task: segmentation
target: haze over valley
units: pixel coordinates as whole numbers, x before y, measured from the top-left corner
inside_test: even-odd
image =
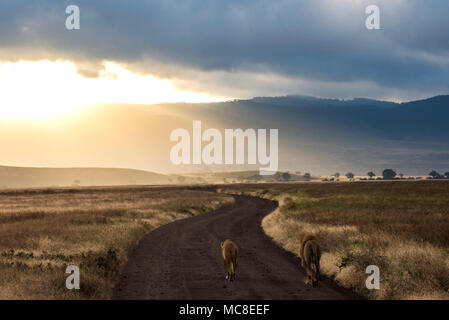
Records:
[[[449,155],[449,127],[446,122],[449,117],[449,96],[438,96],[428,99],[403,103],[397,103],[358,98],[349,100],[325,99],[301,96],[284,96],[280,97],[261,97],[245,100],[209,103],[171,103],[151,105],[141,105],[105,104],[75,111],[55,122],[35,122],[28,120],[0,121],[0,133],[4,138],[0,140],[0,148],[2,152],[2,165],[33,167],[72,167],[128,168],[167,174],[201,173],[230,171],[259,170],[255,165],[173,165],[169,158],[170,150],[175,143],[169,141],[170,132],[177,128],[184,128],[191,132],[193,120],[201,119],[203,128],[256,128],[279,128],[279,170],[307,172],[317,175],[329,175],[337,171],[343,173],[350,171],[358,175],[365,175],[370,169],[380,174],[384,168],[393,168],[407,175],[425,175],[431,170],[446,172]],[[43,170],[25,185],[69,185],[78,179],[84,184],[170,183],[167,176],[139,171],[112,172],[105,169],[90,177],[85,168],[82,174],[70,174],[63,178],[52,178],[58,171],[46,170],[49,178],[43,183],[32,183],[46,176]],[[14,170],[2,169],[0,185],[18,186],[23,184],[14,182]],[[36,172],[29,169],[31,176]]]

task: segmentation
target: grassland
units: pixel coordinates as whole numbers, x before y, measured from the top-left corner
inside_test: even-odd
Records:
[[[249,194],[280,200],[280,208],[265,218],[262,225],[266,233],[285,249],[297,254],[300,238],[307,232],[315,233],[323,249],[321,265],[322,272],[342,285],[370,299],[449,299],[449,181],[430,181],[402,182],[391,182],[317,183],[225,186],[222,191]],[[380,290],[367,290],[365,284],[366,277],[365,268],[369,265],[377,265],[380,269]]]
[[[37,189],[0,191],[0,299],[103,299],[108,298],[121,270],[130,254],[144,234],[161,225],[179,219],[202,213],[233,202],[233,198],[222,194],[178,188],[150,187],[111,187],[106,188]],[[80,266],[81,290],[68,290],[65,286],[66,277],[65,268],[72,264]]]

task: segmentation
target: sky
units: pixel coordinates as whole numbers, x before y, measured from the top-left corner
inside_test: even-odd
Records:
[[[364,97],[397,101],[405,101],[449,93],[449,2],[445,0],[422,1],[418,0],[313,0],[244,1],[234,0],[176,0],[126,1],[72,0],[68,1],[34,0],[3,0],[0,4],[0,85],[6,89],[0,98],[0,117],[45,117],[90,104],[109,102],[117,103],[206,102],[240,98],[297,94],[337,98]],[[365,8],[372,3],[380,7],[380,30],[368,30],[365,26]],[[65,8],[73,3],[80,8],[80,30],[67,30]],[[62,108],[60,101],[66,100]]]
[[[361,97],[399,102],[426,98],[449,93],[449,0],[217,0],[119,0],[111,1],[89,0],[1,0],[0,5],[0,149],[2,153],[1,165],[36,166],[95,166],[128,167],[167,172],[167,150],[155,157],[154,151],[167,147],[169,130],[180,124],[190,126],[191,120],[179,109],[175,112],[160,106],[148,113],[145,106],[173,102],[214,102],[265,96],[300,95],[344,99]],[[380,10],[380,30],[370,30],[365,27],[365,8],[376,4]],[[80,30],[66,29],[66,8],[76,4],[80,10]],[[211,116],[207,120],[220,126],[219,121]],[[103,108],[109,104],[121,112]]]

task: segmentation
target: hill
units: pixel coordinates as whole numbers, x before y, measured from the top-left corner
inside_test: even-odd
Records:
[[[164,175],[141,170],[112,168],[36,168],[0,166],[0,187],[16,188],[35,187],[62,186],[67,186],[80,185],[84,186],[101,185],[118,185],[141,184],[165,184],[170,182],[168,177]]]

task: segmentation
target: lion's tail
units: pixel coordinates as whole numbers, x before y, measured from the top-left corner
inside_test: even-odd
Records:
[[[318,253],[317,258],[315,260],[315,271],[317,280],[321,280],[320,262],[320,253]]]

